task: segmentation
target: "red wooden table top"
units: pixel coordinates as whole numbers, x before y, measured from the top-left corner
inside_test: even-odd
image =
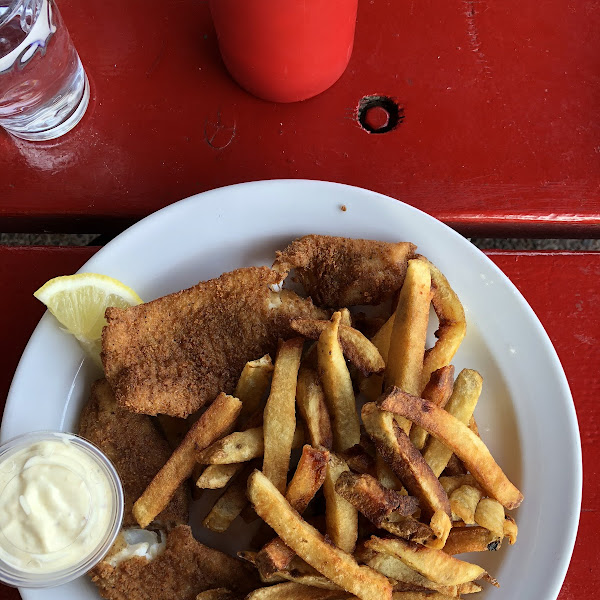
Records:
[[[590,597],[590,590],[600,589],[600,571],[596,568],[600,560],[600,550],[596,537],[600,529],[600,449],[598,435],[600,380],[596,369],[600,361],[600,330],[597,326],[597,307],[600,302],[600,290],[597,284],[600,277],[600,253],[546,253],[488,252],[489,257],[513,280],[540,318],[555,346],[570,383],[579,420],[583,450],[584,476],[583,500],[580,527],[570,568],[558,599],[573,600]],[[25,344],[43,311],[43,307],[32,297],[31,292],[52,276],[74,272],[95,252],[96,248],[13,248],[0,246],[0,278],[6,285],[0,304],[0,327],[4,341],[4,360],[0,362],[0,412],[3,405],[11,378]],[[17,591],[0,585],[0,600],[15,600],[19,597]]]
[[[116,231],[157,209],[191,194],[228,184],[267,178],[307,178],[337,181],[374,189],[414,205],[465,233],[483,235],[596,236],[600,230],[600,109],[598,79],[600,68],[600,13],[597,0],[547,0],[543,2],[469,0],[431,1],[360,0],[355,49],[346,73],[333,88],[311,100],[289,105],[266,103],[242,91],[228,76],[220,60],[206,1],[184,0],[167,4],[153,0],[59,0],[60,7],[91,79],[92,97],[88,113],[77,129],[58,141],[34,144],[17,140],[0,131],[0,231]],[[368,134],[358,124],[355,111],[362,97],[375,94],[390,96],[404,112],[404,120],[393,132]]]

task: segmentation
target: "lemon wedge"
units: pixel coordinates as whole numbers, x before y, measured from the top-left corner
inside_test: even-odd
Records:
[[[66,330],[75,336],[82,346],[92,357],[97,364],[101,366],[100,354],[102,329],[107,324],[104,315],[108,307],[126,308],[143,302],[134,290],[117,280],[108,276],[94,273],[81,273],[73,275],[56,277],[48,281],[34,293],[35,297],[42,302]]]

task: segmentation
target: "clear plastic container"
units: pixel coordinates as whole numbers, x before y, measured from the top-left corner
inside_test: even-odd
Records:
[[[0,125],[16,137],[32,141],[40,141],[54,139],[70,131],[82,118],[86,111],[90,96],[90,88],[87,76],[54,0],[0,0]]]
[[[106,531],[97,535],[88,553],[76,555],[73,564],[63,565],[60,569],[42,573],[21,569],[0,555],[0,581],[15,587],[39,588],[57,586],[73,580],[89,571],[105,556],[113,543],[121,528],[124,503],[122,486],[118,474],[109,459],[96,447],[85,439],[70,433],[49,431],[38,431],[21,435],[10,440],[0,447],[0,470],[12,469],[19,452],[41,442],[62,440],[76,452],[81,452],[94,462],[99,468],[94,477],[103,477],[107,480],[101,482],[102,486],[110,490],[107,509],[109,514]],[[10,476],[4,478],[4,484],[0,492],[0,499],[11,482],[7,480]],[[0,536],[5,536],[4,525],[0,522]],[[90,501],[90,515],[96,506]]]

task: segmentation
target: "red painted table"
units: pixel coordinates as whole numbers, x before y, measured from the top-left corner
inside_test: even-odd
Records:
[[[600,449],[598,435],[600,380],[597,370],[600,359],[600,331],[598,327],[597,308],[600,302],[600,253],[487,252],[489,256],[516,284],[540,318],[556,348],[570,383],[579,420],[583,448],[584,478],[583,502],[579,532],[571,565],[559,600],[578,600],[591,597],[590,590],[600,589],[600,573],[597,568],[600,558],[597,537],[600,526]],[[43,308],[30,293],[53,275],[72,273],[97,250],[93,248],[14,248],[0,247],[0,280],[6,282],[0,312],[0,330],[5,341],[3,360],[0,364],[0,411],[2,407],[8,386],[22,350],[36,323],[43,313]],[[15,590],[0,585],[0,600],[17,600],[19,596]]]
[[[116,231],[161,207],[195,193],[228,184],[259,179],[292,177],[332,180],[373,189],[415,205],[465,233],[487,236],[534,235],[544,237],[597,236],[600,229],[600,112],[598,77],[600,66],[600,15],[597,0],[547,0],[543,2],[468,0],[430,1],[360,0],[355,49],[348,68],[338,83],[320,96],[300,104],[276,105],[254,98],[241,90],[228,76],[220,60],[206,1],[186,0],[166,4],[157,0],[58,0],[91,80],[92,100],[84,121],[66,138],[42,144],[21,143],[0,132],[0,231]],[[359,126],[355,113],[362,97],[385,94],[399,107],[403,119],[394,131],[371,135]]]
[[[76,130],[56,141],[34,144],[16,140],[0,131],[0,231],[58,231],[115,233],[153,211],[192,194],[228,184],[267,178],[305,178],[331,180],[373,189],[420,208],[462,232],[479,236],[600,237],[600,109],[598,79],[600,68],[600,13],[597,0],[547,0],[543,2],[468,0],[430,1],[360,0],[355,49],[346,73],[331,89],[311,100],[291,105],[271,104],[248,95],[229,78],[220,60],[206,1],[186,0],[166,4],[153,0],[58,0],[90,78],[92,96],[88,112]],[[588,598],[599,586],[597,533],[600,529],[600,491],[598,446],[600,337],[598,322],[600,254],[489,253],[492,259],[513,279],[540,317],[556,347],[570,381],[581,427],[585,478],[581,527],[561,600]],[[0,276],[5,285],[0,303],[0,326],[5,344],[0,369],[0,411],[22,349],[43,311],[30,293],[51,276],[75,271],[95,250],[87,248],[0,248]],[[382,103],[384,98],[390,111],[398,111],[399,125],[387,133],[369,133],[359,123],[359,115],[372,128],[381,125],[381,111],[366,113],[363,107]],[[0,600],[16,600],[17,592],[0,585]]]

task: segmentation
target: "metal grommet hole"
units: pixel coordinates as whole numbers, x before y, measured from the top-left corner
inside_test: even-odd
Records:
[[[369,96],[364,96],[360,101],[357,110],[357,119],[362,128],[369,133],[378,134],[386,133],[395,129],[404,118],[404,110],[391,97],[378,95],[373,95]]]

